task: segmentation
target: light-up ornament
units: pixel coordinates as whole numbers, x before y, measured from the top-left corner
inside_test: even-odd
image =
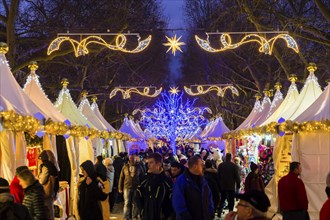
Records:
[[[176,87],[171,87],[169,91],[170,93],[175,94],[179,93],[181,91]]]
[[[230,90],[234,95],[238,96],[239,94],[238,90],[232,85],[230,84],[216,84],[212,85],[193,85],[189,88],[185,86],[184,87],[185,92],[189,95],[194,96],[203,95],[207,93],[212,91],[216,91],[218,96],[224,97],[226,90]]]
[[[116,88],[112,90],[109,96],[110,99],[114,97],[117,93],[117,92],[121,92],[123,97],[123,99],[127,99],[131,98],[131,93],[135,93],[146,97],[156,97],[161,93],[162,89],[162,87],[161,86],[158,90],[156,87],[152,86],[148,87],[114,87]],[[155,91],[153,92],[155,93],[151,93],[151,90]]]
[[[82,55],[86,55],[89,53],[88,46],[90,44],[96,44],[107,47],[108,49],[128,53],[138,53],[142,51],[147,48],[151,41],[151,34],[146,39],[142,40],[139,34],[100,34],[99,36],[95,35],[90,35],[78,41],[74,39],[69,37],[71,35],[79,35],[79,34],[67,34],[68,36],[59,36],[51,42],[49,46],[47,51],[47,55],[51,54],[55,51],[59,50],[61,44],[67,41],[72,45],[74,52],[75,56],[78,57]],[[132,50],[125,48],[127,41],[126,35],[136,35],[138,39],[138,46]],[[107,43],[100,35],[116,35],[115,42],[114,44]],[[88,34],[80,34],[80,37],[81,37]]]
[[[259,51],[259,52],[271,55],[274,47],[274,43],[279,39],[284,39],[288,47],[292,49],[297,53],[299,52],[299,49],[297,44],[295,40],[289,35],[285,33],[278,34],[278,35],[268,40],[264,37],[260,36],[259,34],[253,33],[245,33],[246,35],[237,43],[232,44],[232,39],[229,33],[206,33],[207,37],[207,39],[206,40],[199,38],[196,34],[195,37],[196,41],[199,46],[203,49],[207,51],[212,53],[216,53],[234,49],[244,44],[255,42],[259,44],[260,44]],[[215,34],[220,35],[220,41],[222,45],[223,46],[219,49],[214,48],[209,44],[211,44],[209,40],[209,34]],[[236,34],[238,33],[233,33]]]
[[[184,52],[181,50],[181,46],[185,45],[185,43],[184,42],[180,42],[180,40],[182,36],[181,36],[178,38],[177,39],[175,34],[174,37],[170,38],[166,36],[165,37],[167,38],[168,42],[163,44],[165,46],[169,47],[167,51],[166,52],[167,54],[170,50],[175,57],[175,55],[177,50],[181,52],[182,53]]]

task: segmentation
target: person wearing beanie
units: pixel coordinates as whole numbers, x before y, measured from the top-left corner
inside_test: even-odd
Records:
[[[48,209],[49,214],[51,220],[54,219],[54,204],[53,206],[59,188],[58,171],[55,165],[50,160],[50,156],[49,156],[51,151],[47,150],[43,150],[37,159],[41,160],[41,164],[39,168],[38,181],[39,179],[40,184],[44,186],[48,184],[48,181],[54,181],[54,188],[50,190],[49,188],[50,192],[45,192],[46,197],[45,198],[45,203]],[[51,196],[46,196],[49,195]]]
[[[103,193],[101,188],[99,186],[97,179],[97,175],[94,168],[92,161],[88,160],[80,164],[80,168],[83,175],[82,179],[79,181],[78,190],[78,207],[79,215],[81,220],[89,220],[93,219],[98,220],[103,220],[103,217],[99,201],[103,201],[107,199],[107,194]]]
[[[32,220],[32,219],[27,208],[24,206],[20,204],[14,203],[14,196],[10,193],[10,189],[8,181],[6,179],[0,178],[0,219],[7,220],[13,219],[26,220]]]
[[[21,166],[16,168],[16,173],[13,180],[12,181],[10,185],[10,193],[14,196],[15,200],[15,204],[16,203],[22,204],[24,196],[24,194],[23,189],[19,183],[19,181],[17,177],[18,173],[19,173],[24,170],[29,168],[26,166]]]
[[[264,192],[253,190],[250,191],[243,194],[236,194],[235,197],[239,199],[240,199],[236,206],[237,210],[237,212],[230,212],[225,216],[224,220],[236,220],[234,219],[241,220],[265,220],[269,219],[266,216],[267,211],[270,206],[270,202],[267,196]]]
[[[49,220],[50,218],[45,205],[45,195],[44,190],[41,184],[35,178],[31,171],[26,169],[17,174],[20,184],[24,190],[24,194],[23,205],[26,206],[33,220]]]
[[[329,172],[326,179],[326,188],[325,190],[328,198],[323,205],[320,211],[320,220],[329,220],[330,218],[330,172]]]
[[[247,176],[244,183],[245,189],[244,187],[245,192],[248,192],[252,190],[263,191],[264,191],[264,182],[260,174],[259,173],[259,169],[258,165],[253,162],[251,162],[250,167],[251,171]]]

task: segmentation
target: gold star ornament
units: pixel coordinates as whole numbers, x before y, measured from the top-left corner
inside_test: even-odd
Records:
[[[177,94],[181,91],[177,88],[179,87],[170,87],[170,88],[169,92],[173,94]]]
[[[180,42],[180,40],[182,36],[181,36],[178,38],[177,39],[175,34],[174,37],[170,38],[166,36],[165,37],[167,38],[168,42],[163,44],[165,46],[169,47],[167,51],[165,52],[168,53],[171,49],[172,54],[175,56],[177,50],[181,52],[182,54],[183,52],[180,47],[186,44],[184,42]]]

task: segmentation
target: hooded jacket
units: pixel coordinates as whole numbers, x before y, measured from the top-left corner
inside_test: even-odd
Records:
[[[24,196],[23,188],[19,185],[19,181],[16,175],[15,176],[10,185],[10,193],[14,196],[16,204],[17,203],[22,204]]]
[[[102,220],[103,218],[101,208],[99,204],[99,201],[103,201],[107,198],[106,194],[102,192],[102,190],[99,186],[97,179],[96,172],[95,172],[93,163],[91,161],[87,160],[81,164],[81,166],[86,172],[88,176],[92,179],[92,184],[91,182],[88,186],[85,179],[87,178],[83,178],[78,188],[79,196],[78,207],[79,213],[81,220],[89,220],[93,219],[98,220]]]
[[[4,193],[0,194],[0,219],[12,220],[16,219],[25,220],[32,220],[31,216],[30,216],[29,212],[26,207],[20,204],[18,204],[14,203],[14,196],[9,193]]]

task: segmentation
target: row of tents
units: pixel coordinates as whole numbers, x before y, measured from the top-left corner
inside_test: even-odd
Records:
[[[257,99],[253,109],[246,119],[236,130],[222,134],[226,142],[227,151],[235,152],[239,146],[239,142],[246,143],[248,139],[255,139],[260,141],[263,137],[268,136],[274,142],[273,157],[275,174],[266,188],[266,192],[270,199],[272,205],[269,211],[270,216],[279,211],[277,187],[277,183],[282,176],[288,173],[288,166],[291,161],[297,161],[301,163],[303,172],[300,178],[304,181],[309,202],[309,212],[311,219],[319,219],[319,212],[326,198],[325,189],[326,176],[330,169],[330,84],[322,91],[322,90],[314,73],[317,68],[315,64],[309,64],[308,69],[309,75],[305,82],[303,87],[299,93],[295,83],[297,79],[294,75],[290,77],[291,84],[284,99],[278,84],[276,90],[272,103],[266,93],[262,101]],[[260,145],[257,140],[256,145]]]

